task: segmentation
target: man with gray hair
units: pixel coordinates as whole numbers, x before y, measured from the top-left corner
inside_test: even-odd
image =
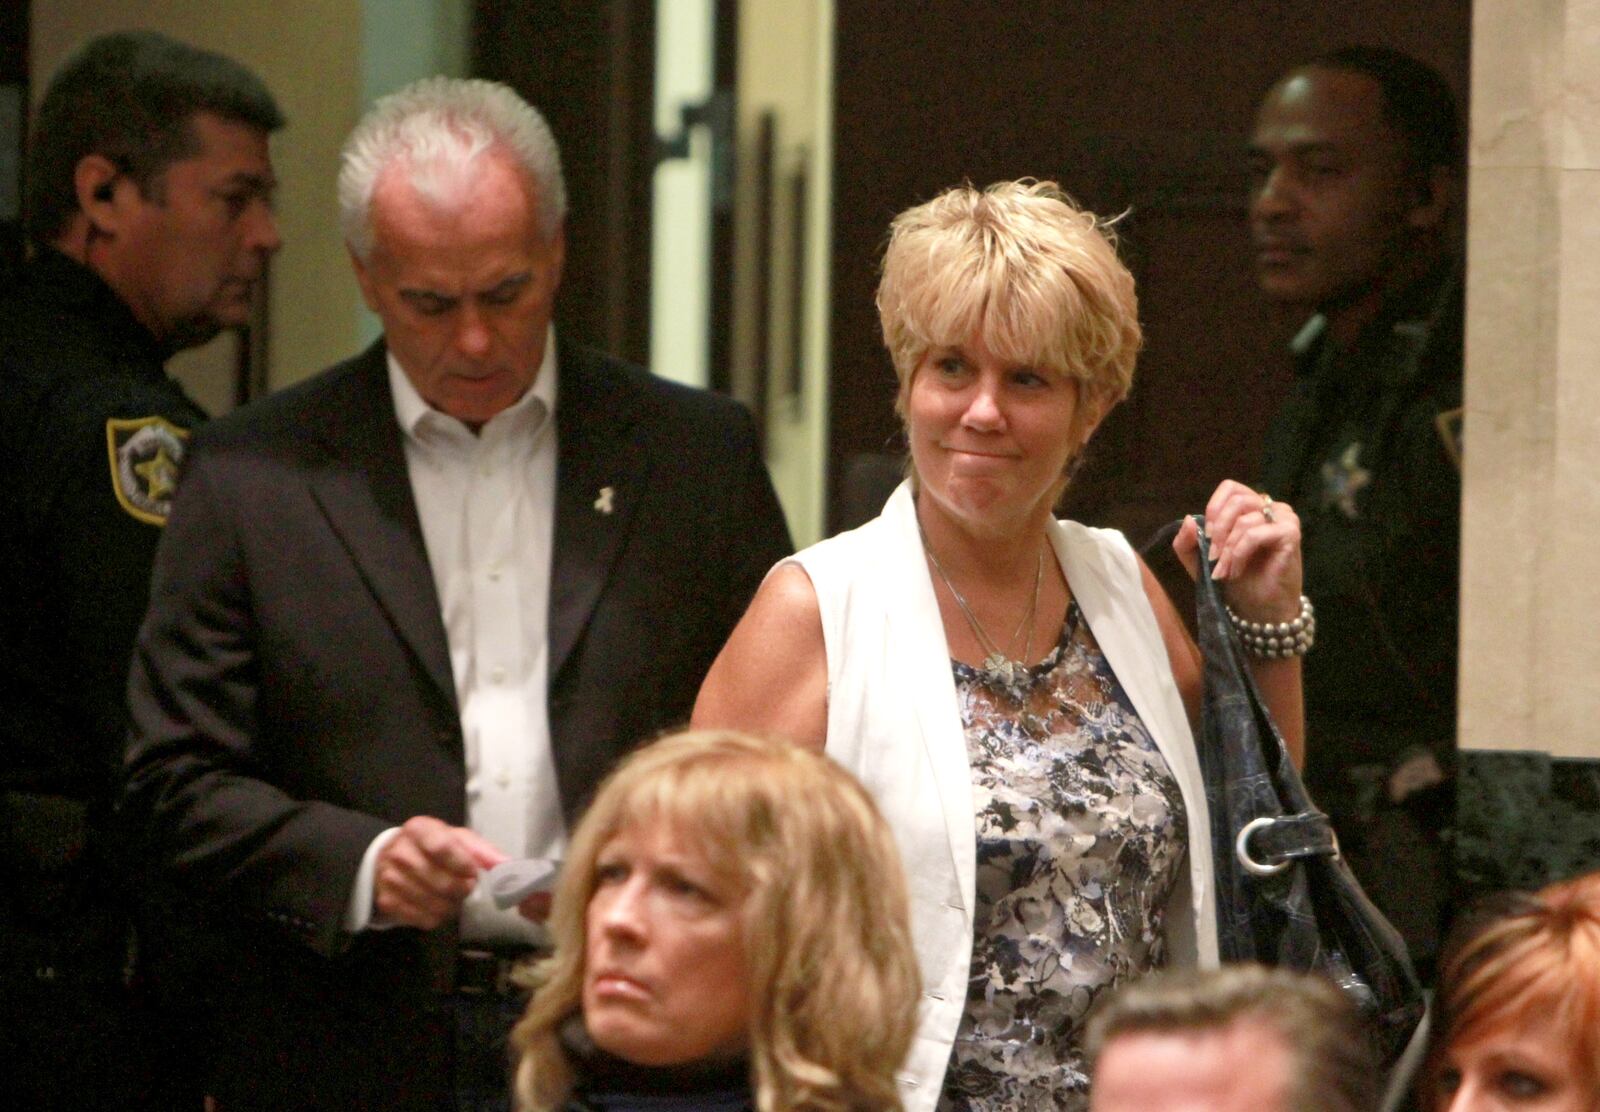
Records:
[[[171,518],[129,684],[133,719],[125,805],[165,883],[203,904],[198,942],[170,943],[190,985],[218,1003],[212,1090],[224,1109],[506,1108],[505,1034],[523,1006],[508,970],[541,948],[542,896],[498,907],[481,874],[510,858],[561,859],[566,832],[608,769],[637,742],[686,719],[700,681],[767,569],[790,545],[748,413],[730,400],[671,384],[561,338],[550,323],[564,258],[566,200],[556,143],[541,116],[503,85],[435,77],[379,101],[346,141],[339,187],[344,229],[360,290],[385,327],[379,344],[304,384],[212,425],[196,439]]]
[[[1238,963],[1213,970],[1163,973],[1127,985],[1092,1014],[1086,1042],[1092,1065],[1090,1112],[1373,1112],[1378,1106],[1378,1071],[1369,1040],[1350,1001],[1331,981],[1319,976]]]

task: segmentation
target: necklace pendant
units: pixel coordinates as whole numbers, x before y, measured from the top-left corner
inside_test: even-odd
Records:
[[[1007,659],[998,652],[993,652],[984,661],[983,669],[995,677],[1002,683],[1008,686],[1013,685],[1017,682],[1017,662]]]

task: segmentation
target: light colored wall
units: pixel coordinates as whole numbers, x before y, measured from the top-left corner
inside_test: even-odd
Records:
[[[357,118],[380,97],[422,78],[435,75],[468,76],[471,0],[360,0],[361,26],[360,81]],[[361,303],[358,293],[355,305],[355,327],[358,347],[366,347],[381,334],[381,322]]]
[[[360,97],[361,24],[359,0],[295,0],[290,4],[219,2],[215,0],[32,0],[31,63],[36,98],[61,57],[87,38],[108,31],[141,28],[156,30],[235,57],[255,70],[273,91],[290,122],[273,140],[273,158],[279,179],[278,216],[284,247],[272,265],[269,382],[276,387],[299,379],[355,350],[358,296],[338,235],[334,195],[337,149],[356,118]],[[214,374],[226,375],[231,367],[231,339],[225,337],[210,349],[184,357],[214,409]]]
[[[736,390],[748,397],[750,375],[768,374],[795,327],[801,328],[802,389],[797,399],[768,393],[767,461],[797,544],[804,545],[821,538],[824,524],[827,447],[829,258],[831,222],[833,35],[833,0],[748,0],[740,6],[739,51],[739,186],[737,190],[733,348],[735,364],[745,381],[736,381]],[[803,320],[788,320],[790,263],[785,233],[773,236],[774,257],[757,258],[751,171],[761,113],[770,110],[778,114],[774,170],[781,183],[803,167],[808,179],[805,251],[807,255]],[[752,272],[756,266],[769,267],[769,351],[756,351]],[[786,228],[796,217],[785,208],[788,190],[779,188],[773,220]]]
[[[710,128],[702,125],[691,128],[689,156],[662,161],[655,169],[652,188],[650,346],[649,366],[656,374],[694,386],[705,386],[709,378],[709,344],[712,158]],[[714,5],[711,0],[656,0],[655,97],[655,132],[660,139],[676,138],[682,131],[682,106],[704,102],[712,91],[714,60]]]
[[[1563,756],[1600,757],[1600,385],[1600,116],[1600,6],[1588,0],[1478,0],[1474,5],[1472,120],[1470,145],[1460,741],[1464,748],[1540,750]]]

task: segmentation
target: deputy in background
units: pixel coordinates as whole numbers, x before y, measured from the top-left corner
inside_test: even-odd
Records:
[[[1318,642],[1305,663],[1307,786],[1335,823],[1344,851],[1365,888],[1401,932],[1424,970],[1436,955],[1448,888],[1442,830],[1451,818],[1456,705],[1462,405],[1462,296],[1452,228],[1460,196],[1461,145],[1455,104],[1447,82],[1431,68],[1394,50],[1356,46],[1330,53],[1289,72],[1266,94],[1252,140],[1251,224],[1259,286],[1270,299],[1310,315],[1294,344],[1296,385],[1270,430],[1260,478],[1265,494],[1292,502],[1302,522],[1305,591],[1317,604]]]
[[[125,727],[124,695],[131,645],[147,601],[151,565],[190,430],[206,416],[163,369],[170,355],[247,321],[257,284],[279,240],[270,202],[274,183],[267,139],[285,120],[260,79],[235,61],[150,32],[106,35],[87,44],[55,73],[38,110],[26,168],[26,225],[34,254],[0,302],[0,784],[0,1029],[9,1107],[173,1107],[152,1026],[133,1012],[127,982],[131,935],[107,820]]]

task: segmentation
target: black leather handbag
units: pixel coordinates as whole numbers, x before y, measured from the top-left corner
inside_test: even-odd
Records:
[[[1220,958],[1225,962],[1249,961],[1327,974],[1353,998],[1375,1034],[1375,1047],[1386,1067],[1395,1063],[1414,1034],[1425,1012],[1424,996],[1400,935],[1366,896],[1341,856],[1329,818],[1313,805],[1250,672],[1245,651],[1226,614],[1217,584],[1209,577],[1208,538],[1201,524],[1196,610],[1199,647],[1204,659],[1204,695],[1199,754],[1209,807],[1216,886]]]

